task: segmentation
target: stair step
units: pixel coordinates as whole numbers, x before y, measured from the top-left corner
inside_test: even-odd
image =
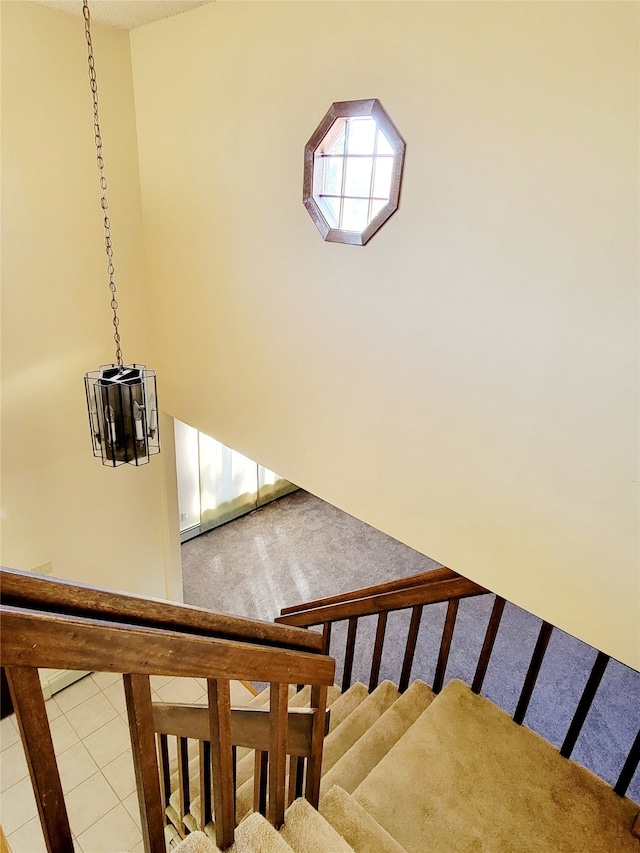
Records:
[[[389,681],[384,681],[359,704],[325,739],[323,758],[323,775],[327,773],[339,760],[342,755],[351,747],[399,697],[399,693],[396,687]]]
[[[227,853],[292,853],[292,849],[270,823],[261,814],[254,813],[236,828],[234,844],[228,849]],[[172,853],[220,853],[219,849],[208,835],[199,831],[194,831],[174,849]]]
[[[339,696],[331,706],[329,733],[339,726],[351,713],[360,704],[366,699],[369,694],[367,687],[360,682],[356,682],[344,693]]]
[[[243,757],[238,759],[236,767],[237,815],[241,821],[253,807],[253,789],[254,751],[246,749]],[[191,830],[201,826],[200,794],[195,794],[199,789],[199,759],[197,755],[189,764],[190,788],[192,795],[190,807],[190,814],[185,816],[184,823]],[[290,692],[288,708],[299,708],[308,707],[310,699],[311,689],[307,684],[300,692]],[[172,815],[177,815],[179,808],[178,778],[176,773],[172,778],[172,785],[173,791],[170,798],[170,805],[173,810]],[[334,685],[328,688],[327,697],[327,708],[333,708],[333,703],[342,698],[340,688]],[[253,707],[264,707],[268,705],[269,697],[269,687],[253,699]],[[261,705],[257,700],[262,697]]]
[[[298,799],[292,803],[285,813],[285,824],[279,832],[295,853],[354,853],[354,849],[349,844],[305,799]]]
[[[351,794],[355,789],[432,702],[436,696],[428,685],[418,680],[387,709],[341,757],[323,776],[322,789],[327,791],[335,784]]]
[[[333,786],[322,799],[320,806],[320,813],[350,845],[356,853],[406,853],[405,849],[348,793],[338,786]]]
[[[198,831],[190,834],[176,847],[172,848],[173,853],[219,853],[219,848],[203,833]]]
[[[410,853],[423,853],[428,842],[429,853],[460,853],[479,848],[485,853],[549,853],[559,851],[579,851],[583,853],[638,853],[640,845],[630,832],[639,807],[626,798],[617,797],[602,780],[570,760],[563,759],[552,745],[525,727],[515,725],[509,715],[458,681],[451,681],[354,791],[354,798]]]

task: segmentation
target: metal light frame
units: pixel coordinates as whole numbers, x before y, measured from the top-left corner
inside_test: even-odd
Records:
[[[149,462],[151,456],[160,452],[156,380],[156,372],[138,364],[124,364],[120,339],[118,309],[114,276],[113,253],[108,212],[107,190],[102,149],[102,139],[99,122],[97,85],[90,24],[89,0],[83,0],[83,14],[88,55],[89,77],[93,103],[96,160],[99,173],[107,265],[116,350],[116,362],[85,373],[85,387],[94,456],[101,458],[103,465],[113,467],[128,464],[139,466]]]

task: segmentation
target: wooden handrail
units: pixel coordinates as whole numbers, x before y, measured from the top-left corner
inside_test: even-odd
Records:
[[[154,729],[157,733],[207,741],[209,736],[208,709],[203,706],[159,703],[154,703],[153,708]],[[231,707],[231,738],[232,745],[265,751],[269,751],[269,708],[258,708]],[[288,730],[286,748],[287,754],[306,757],[310,755],[314,713],[313,709],[301,708],[288,709]]]
[[[457,573],[446,567],[436,569],[372,586],[367,587],[304,603],[284,608],[280,611],[282,616],[305,612],[323,607],[341,603],[351,602],[361,599],[369,598],[374,595],[396,592],[414,587],[460,577]]]
[[[418,605],[432,604],[453,599],[486,594],[488,590],[472,581],[453,573],[453,577],[447,577],[436,580],[430,580],[392,591],[376,592],[367,596],[359,597],[356,592],[349,600],[329,604],[323,603],[316,607],[282,615],[276,619],[277,623],[305,627],[388,611],[403,609]]]
[[[272,623],[215,613],[202,608],[97,588],[54,578],[46,578],[3,566],[0,570],[0,593],[4,604],[35,610],[121,622],[142,627],[160,628],[222,639],[233,640],[305,651],[321,651],[322,639],[318,634]]]
[[[61,614],[44,613],[2,605],[0,609],[2,624],[1,658],[4,666],[36,667],[179,676],[276,681],[318,685],[332,685],[336,663],[327,656],[200,636],[161,629],[141,627]]]

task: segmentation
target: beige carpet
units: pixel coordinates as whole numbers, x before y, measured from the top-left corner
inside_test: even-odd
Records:
[[[259,815],[252,814],[239,824],[231,853],[475,853],[640,853],[640,841],[630,834],[639,806],[628,799],[618,798],[607,784],[577,764],[562,758],[553,746],[525,727],[516,726],[508,715],[486,699],[474,695],[464,683],[453,680],[435,699],[429,686],[417,681],[400,697],[392,683],[384,683],[369,696],[360,684],[341,696],[332,695],[336,726],[324,742],[332,758],[325,770],[319,813],[304,800],[296,800],[286,811],[284,825],[279,833]],[[217,853],[211,838],[214,828],[211,823],[206,829],[209,836],[195,832],[176,848],[176,853]],[[238,790],[239,806],[250,807],[251,778],[247,778]],[[306,697],[299,695],[290,701],[298,705]],[[353,794],[338,786],[342,778]],[[195,828],[193,817],[184,821]]]
[[[577,764],[561,758],[555,748],[526,728],[516,726],[507,714],[482,697],[475,696],[463,682],[452,681],[355,791],[354,798],[410,853],[454,853],[471,850],[486,853],[640,853],[640,842],[630,834],[639,807],[628,799],[618,798],[604,782]]]

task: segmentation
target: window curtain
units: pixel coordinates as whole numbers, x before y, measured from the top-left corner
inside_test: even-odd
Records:
[[[205,532],[238,517],[296,489],[295,485],[270,470],[210,437],[176,421],[176,449],[181,533],[194,528],[194,521],[199,529],[194,532]],[[195,522],[194,509],[197,504],[200,518]]]

